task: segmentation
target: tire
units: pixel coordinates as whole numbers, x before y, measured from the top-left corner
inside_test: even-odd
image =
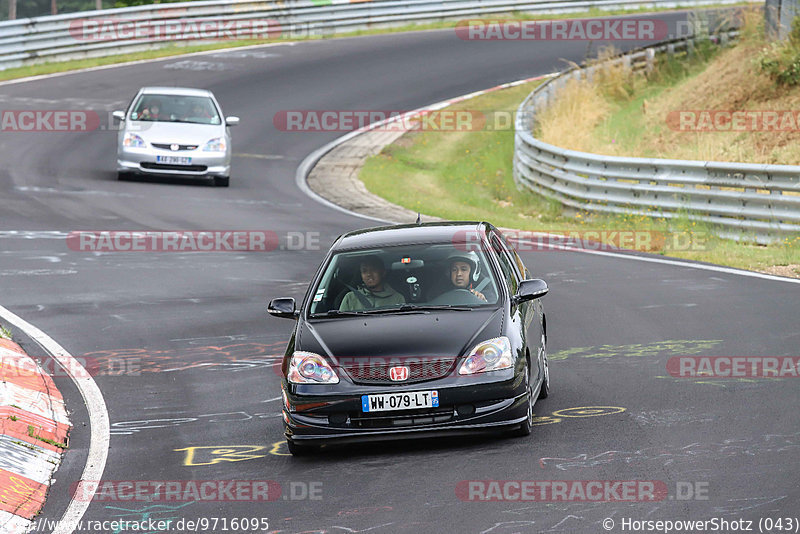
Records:
[[[511,432],[511,437],[525,437],[530,435],[532,431],[533,421],[533,404],[534,404],[532,392],[532,385],[530,381],[530,367],[528,363],[526,363],[525,370],[525,382],[528,393],[528,406],[526,418],[520,425],[519,427]]]
[[[307,456],[313,453],[317,448],[313,446],[301,445],[293,441],[287,439],[287,446],[290,453],[294,456]]]
[[[214,180],[214,185],[217,187],[228,187],[230,179],[227,175],[226,177],[215,177]]]
[[[542,361],[543,365],[544,379],[541,386],[539,394],[538,399],[544,399],[548,397],[550,392],[550,384],[549,367],[549,363],[546,350],[546,338],[544,334],[542,336],[542,350],[543,356]]]
[[[131,178],[130,177],[130,173],[124,171],[120,171],[117,173],[117,177],[118,181],[126,181]]]

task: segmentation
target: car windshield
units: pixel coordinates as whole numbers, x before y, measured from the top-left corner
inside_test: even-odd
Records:
[[[397,246],[341,252],[332,257],[313,292],[310,310],[311,316],[338,316],[383,313],[412,313],[430,310],[444,309],[468,311],[479,307],[496,305],[499,297],[495,275],[482,250],[466,250],[451,243]]]
[[[168,95],[154,94],[142,94],[134,105],[130,116],[131,120],[155,122],[174,122],[216,125],[222,124],[220,117],[212,98],[203,96]]]

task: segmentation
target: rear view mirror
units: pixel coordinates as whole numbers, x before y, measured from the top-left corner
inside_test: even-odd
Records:
[[[112,117],[117,120],[120,121],[124,121],[125,119],[125,113],[126,112],[117,110],[112,112]]]
[[[546,283],[540,279],[528,279],[521,282],[518,288],[517,293],[512,299],[515,304],[540,298],[548,293],[549,289]]]
[[[239,124],[240,120],[240,118],[235,116],[229,116],[225,118],[226,125],[229,126],[235,126]]]
[[[275,298],[269,302],[267,310],[270,315],[281,318],[290,318],[294,319],[299,317],[299,313],[296,309],[295,299],[290,297],[283,297],[281,298]]]

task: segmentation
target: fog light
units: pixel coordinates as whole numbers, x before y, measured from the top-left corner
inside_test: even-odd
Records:
[[[347,420],[347,413],[333,413],[328,416],[329,422],[330,424],[339,425],[344,424]]]
[[[470,404],[471,405],[459,405],[457,408],[458,415],[463,417],[473,415],[475,412],[475,406]]]

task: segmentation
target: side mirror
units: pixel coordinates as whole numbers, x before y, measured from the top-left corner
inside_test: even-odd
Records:
[[[267,310],[270,315],[281,318],[286,318],[295,319],[299,317],[300,313],[296,309],[295,299],[290,297],[284,297],[271,300],[268,305]]]
[[[549,289],[546,283],[540,279],[528,279],[522,281],[519,285],[517,292],[517,294],[512,297],[512,303],[516,304],[540,298],[548,293]]]
[[[121,111],[117,110],[119,111],[113,111],[112,113],[112,117],[117,120],[120,121],[124,121],[125,119],[125,111]]]
[[[240,120],[240,118],[235,116],[230,116],[225,118],[226,125],[229,126],[235,126],[239,124]]]

